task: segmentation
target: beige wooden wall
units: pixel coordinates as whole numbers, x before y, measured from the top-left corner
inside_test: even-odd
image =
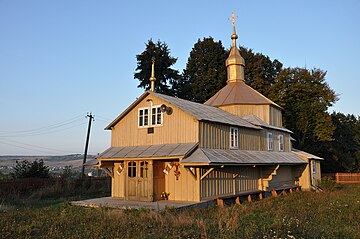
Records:
[[[120,173],[120,175],[117,174],[116,171],[119,167],[119,164],[121,163],[114,163],[114,175],[112,179],[112,186],[111,195],[112,197],[123,198],[125,197],[125,175],[124,171]]]
[[[229,149],[230,143],[230,126],[222,124],[209,122],[199,122],[199,146],[202,148],[225,149]],[[239,149],[246,150],[260,150],[260,132],[259,130],[243,128],[244,127],[238,127],[239,131]]]
[[[170,171],[168,175],[165,175],[165,190],[170,193],[169,200],[186,201],[200,201],[199,169],[197,169],[197,178],[194,177],[188,170],[181,166],[180,167],[180,176],[178,181],[174,174],[174,168]],[[169,163],[168,161],[165,165]]]
[[[126,146],[149,145],[183,143],[194,142],[198,142],[198,123],[197,119],[177,108],[153,95],[149,95],[135,107],[121,120],[116,124],[112,130],[111,144],[113,147]],[[163,125],[154,127],[154,134],[148,134],[147,128],[138,128],[138,109],[140,108],[149,106],[148,99],[153,100],[153,106],[164,104],[173,108],[173,112],[171,115],[163,114]]]
[[[270,122],[269,124],[274,126],[281,127],[283,126],[282,121],[282,114],[281,109],[278,108],[273,106],[270,106]]]
[[[224,106],[220,106],[219,108],[223,110],[238,116],[242,117],[250,115],[255,115],[261,119],[265,122],[269,124],[270,122],[270,117],[269,119],[270,114],[269,109],[269,105],[226,105]]]
[[[200,183],[201,193],[201,199],[207,199],[216,198],[220,196],[235,195],[247,191],[254,191],[259,189],[259,184],[258,186],[260,175],[259,168],[247,167],[241,167],[227,166],[229,167],[215,169],[208,174],[202,179]],[[201,169],[201,175],[203,175],[210,169]]]
[[[274,188],[278,187],[282,187],[286,185],[295,185],[295,176],[294,178],[292,167],[294,166],[283,166],[281,165],[276,171],[276,172],[272,177],[271,181],[269,181],[269,187],[270,189],[274,187]]]
[[[273,151],[279,151],[279,142],[278,135],[283,135],[284,137],[284,152],[289,152],[291,151],[290,134],[285,132],[276,130],[268,129],[264,129],[262,130],[261,131],[261,137],[260,150],[263,150],[267,151],[268,149],[268,144],[267,133],[270,132],[272,133],[273,137],[273,142],[274,146]]]
[[[267,151],[268,147],[267,132],[271,132],[273,134],[274,150],[272,151],[279,151],[279,142],[278,135],[284,135],[284,152],[291,152],[290,138],[290,134],[282,131],[267,129],[258,130],[245,128],[243,127],[238,127],[239,131],[239,149],[244,150],[258,150]],[[199,122],[199,146],[202,148],[229,149],[229,138],[230,126],[222,124],[209,122]]]
[[[223,110],[238,116],[242,117],[250,115],[254,115],[258,117],[265,122],[271,125],[279,127],[282,127],[282,113],[280,109],[276,107],[269,105],[227,105],[225,106],[220,106],[219,108]]]

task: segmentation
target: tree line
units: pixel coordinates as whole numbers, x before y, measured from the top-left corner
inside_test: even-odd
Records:
[[[250,86],[276,103],[283,108],[283,123],[285,127],[293,131],[294,147],[325,158],[322,166],[323,172],[360,172],[360,116],[348,115],[338,112],[328,113],[329,108],[340,98],[326,81],[326,71],[317,68],[311,69],[296,67],[285,67],[278,59],[272,60],[267,56],[245,47],[239,47],[240,53],[245,60],[245,82]],[[177,59],[171,55],[168,45],[160,40],[154,42],[150,39],[146,44],[145,50],[136,56],[137,67],[133,77],[139,81],[138,87],[150,90],[150,80],[152,57],[156,58],[155,71],[155,91],[161,93],[197,102],[203,103],[226,85],[227,75],[225,64],[230,49],[224,49],[221,41],[215,41],[211,36],[197,41],[191,51],[185,68],[181,73],[173,67]]]

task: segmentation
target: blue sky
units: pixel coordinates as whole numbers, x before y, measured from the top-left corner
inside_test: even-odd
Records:
[[[340,99],[331,110],[360,115],[360,84],[358,78],[358,57],[360,53],[360,1],[354,0],[318,0],[288,1],[284,0],[226,1],[105,1],[80,0],[76,1],[64,0],[60,1],[38,0],[0,0],[0,155],[13,155],[24,154],[31,155],[83,153],[85,141],[87,124],[86,114],[91,111],[95,116],[90,141],[89,152],[93,154],[103,152],[110,144],[110,133],[102,129],[142,93],[143,89],[137,89],[138,81],[132,78],[137,64],[135,56],[143,51],[146,43],[150,38],[168,43],[172,56],[179,58],[175,68],[181,71],[185,67],[189,53],[198,39],[211,36],[216,40],[221,40],[226,49],[230,46],[231,22],[226,19],[230,17],[232,9],[238,17],[237,23],[238,43],[282,62],[284,66],[318,68],[327,71],[327,82],[339,95]]]

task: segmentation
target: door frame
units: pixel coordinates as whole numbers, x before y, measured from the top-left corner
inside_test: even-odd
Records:
[[[127,160],[129,161],[124,161],[126,166],[125,175],[125,200],[144,201],[153,201],[153,160]],[[135,195],[129,195],[130,183],[135,187]],[[135,171],[134,173],[134,169],[130,169],[129,166],[130,163],[135,163]],[[142,163],[146,163],[147,167],[141,167]],[[141,171],[145,169],[147,171]],[[132,178],[129,174],[131,174]],[[134,174],[135,173],[135,177]]]

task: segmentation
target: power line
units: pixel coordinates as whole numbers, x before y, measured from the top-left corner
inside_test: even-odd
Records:
[[[33,132],[18,134],[0,135],[0,138],[18,137],[22,137],[37,136],[42,135],[51,134],[68,130],[69,129],[83,125],[87,124],[85,123],[79,123],[81,124],[73,125],[71,126],[66,128],[55,130],[50,131],[46,131],[40,132],[42,131],[37,132]]]
[[[63,121],[53,124],[46,126],[45,126],[38,128],[26,130],[10,131],[0,131],[0,136],[13,135],[18,135],[34,133],[38,133],[54,129],[62,127],[79,121],[83,118],[80,116],[76,116],[76,117]]]
[[[72,154],[68,152],[70,151],[61,150],[52,148],[49,148],[36,145],[25,143],[13,140],[10,140],[8,139],[6,140],[16,144],[23,145],[27,146],[32,147],[43,149],[51,151],[56,151],[64,153]],[[3,142],[0,138],[0,143],[3,143],[4,141]],[[10,143],[6,142],[4,142],[8,144]],[[12,145],[16,147],[18,146],[14,145]],[[20,145],[19,147],[21,147]],[[34,150],[36,150],[35,148]]]

